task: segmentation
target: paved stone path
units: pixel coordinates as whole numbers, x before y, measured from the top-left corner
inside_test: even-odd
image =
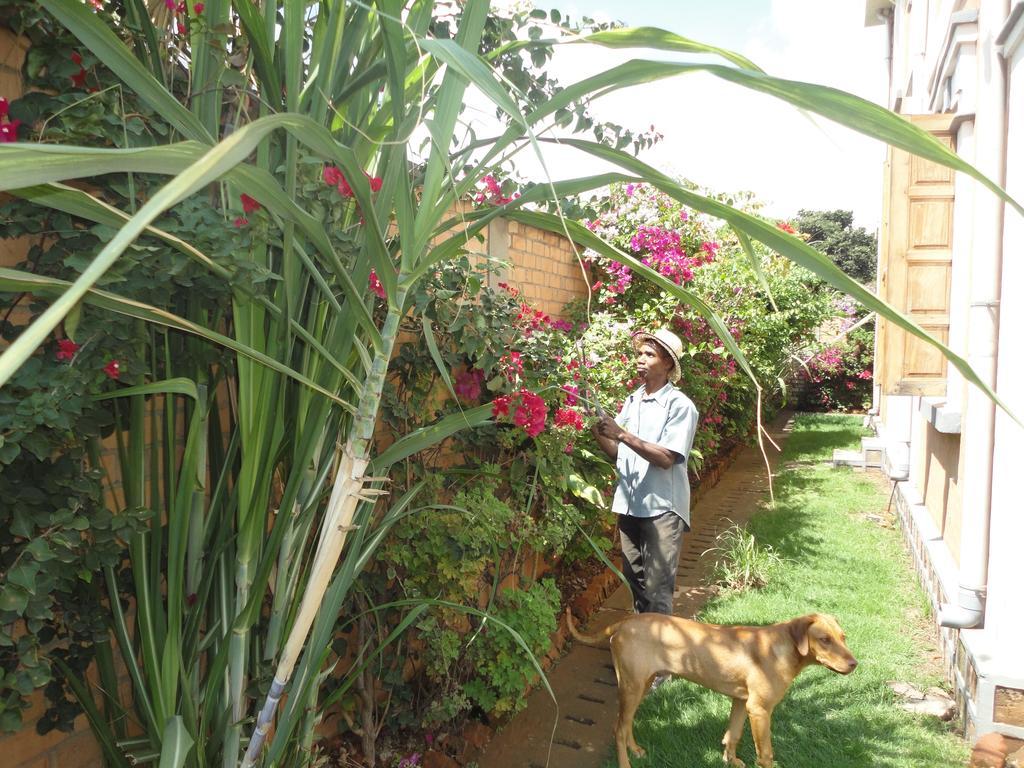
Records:
[[[617,712],[617,694],[615,676],[609,651],[576,644],[546,675],[558,701],[558,709],[543,686],[529,694],[526,707],[495,735],[478,761],[480,768],[602,768],[611,758],[614,724]],[[702,556],[719,533],[735,523],[744,524],[768,495],[768,479],[763,456],[757,445],[743,448],[718,482],[698,499],[691,511],[692,531],[685,536],[679,564],[674,599],[674,614],[691,618],[700,610],[712,592],[702,585],[713,556]],[[591,618],[586,628],[589,633],[622,619],[632,610],[628,589],[621,584]],[[783,412],[767,429],[780,448],[792,425],[791,414]],[[779,454],[765,441],[774,473]]]

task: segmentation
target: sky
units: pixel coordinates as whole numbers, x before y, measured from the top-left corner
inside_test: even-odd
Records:
[[[776,100],[703,74],[692,74],[611,94],[593,102],[594,117],[641,131],[653,125],[665,139],[639,157],[659,169],[719,192],[751,191],[765,204],[765,216],[788,219],[800,209],[845,209],[854,211],[855,224],[875,232],[880,220],[884,145]],[[631,26],[656,26],[695,40],[740,52],[772,76],[834,86],[883,105],[885,98],[884,26],[864,27],[864,0],[555,0],[536,0],[535,5],[577,19],[583,14],[598,20],[620,20]],[[562,46],[547,70],[565,85],[639,54],[582,46]],[[581,155],[568,151],[544,154],[553,179],[582,176]],[[544,174],[537,161],[521,158],[519,172],[539,180]]]

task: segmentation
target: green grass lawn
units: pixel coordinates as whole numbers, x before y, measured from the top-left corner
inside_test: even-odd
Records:
[[[863,433],[860,416],[801,415],[787,441],[776,483],[775,509],[763,508],[748,525],[760,544],[772,546],[785,561],[763,590],[722,594],[709,603],[699,618],[712,623],[766,624],[817,611],[835,614],[846,632],[848,644],[861,665],[846,678],[814,665],[799,676],[773,714],[773,740],[778,768],[945,768],[966,765],[968,749],[949,725],[902,711],[885,682],[901,680],[921,686],[942,685],[941,672],[929,653],[930,635],[924,616],[927,603],[913,573],[898,531],[864,519],[867,513],[883,514],[888,498],[885,486],[861,473],[828,465],[834,448],[856,448]],[[720,741],[726,727],[730,704],[728,698],[676,679],[645,698],[636,720],[636,740],[649,751],[646,759],[633,759],[634,768],[685,766],[692,768],[721,766]],[[748,722],[738,754],[750,767],[756,763]]]

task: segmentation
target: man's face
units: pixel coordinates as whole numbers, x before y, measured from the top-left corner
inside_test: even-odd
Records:
[[[662,351],[658,345],[652,342],[643,342],[638,349],[637,356],[638,375],[646,381],[667,381],[674,365],[666,353]]]

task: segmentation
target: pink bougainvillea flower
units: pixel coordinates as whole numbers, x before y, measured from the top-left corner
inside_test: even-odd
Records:
[[[0,119],[7,117],[9,110],[9,101],[5,98],[0,98]]]
[[[381,177],[372,177],[364,171],[364,175],[365,175],[368,181],[372,193],[380,191],[383,182]]]
[[[103,0],[89,0],[89,3],[93,10],[98,11],[103,9]]]
[[[74,356],[81,345],[77,344],[71,340],[66,338],[58,340],[58,349],[55,356],[58,361],[70,361]]]
[[[481,179],[486,189],[478,193],[474,200],[479,203],[489,203],[497,205],[503,205],[513,200],[515,198],[504,196],[502,193],[500,184],[493,175],[488,174]]]
[[[386,292],[374,268],[371,270],[369,277],[369,286],[372,292],[382,299],[386,299]]]
[[[466,401],[474,401],[479,397],[481,393],[484,374],[482,370],[478,369],[468,369],[456,378],[454,389],[457,396]]]
[[[119,361],[115,359],[110,361],[103,369],[104,373],[112,380],[118,380],[121,374],[121,370]]]
[[[247,218],[243,216],[239,216],[234,219],[233,224],[236,228],[241,228],[249,224],[249,222]]]
[[[325,184],[336,188],[343,177],[340,171],[337,167],[330,165],[324,166],[322,178]]]
[[[195,14],[197,15],[201,15],[205,7],[203,3],[195,3],[193,7]]]
[[[174,0],[165,0],[165,7],[169,10],[173,12],[177,10],[178,3]]]
[[[506,379],[511,381],[518,377],[524,370],[520,352],[513,351],[500,358],[499,363],[503,368]]]
[[[535,437],[545,429],[547,410],[547,406],[539,395],[523,388],[518,394],[520,402],[513,417],[513,422],[518,426],[522,427],[528,436]]]
[[[239,196],[242,203],[244,213],[248,214],[261,209],[261,204],[253,198],[247,194],[243,193]]]
[[[565,384],[560,388],[566,393],[565,398],[565,402],[566,406],[575,406],[578,401],[579,388],[577,386],[570,384]]]

